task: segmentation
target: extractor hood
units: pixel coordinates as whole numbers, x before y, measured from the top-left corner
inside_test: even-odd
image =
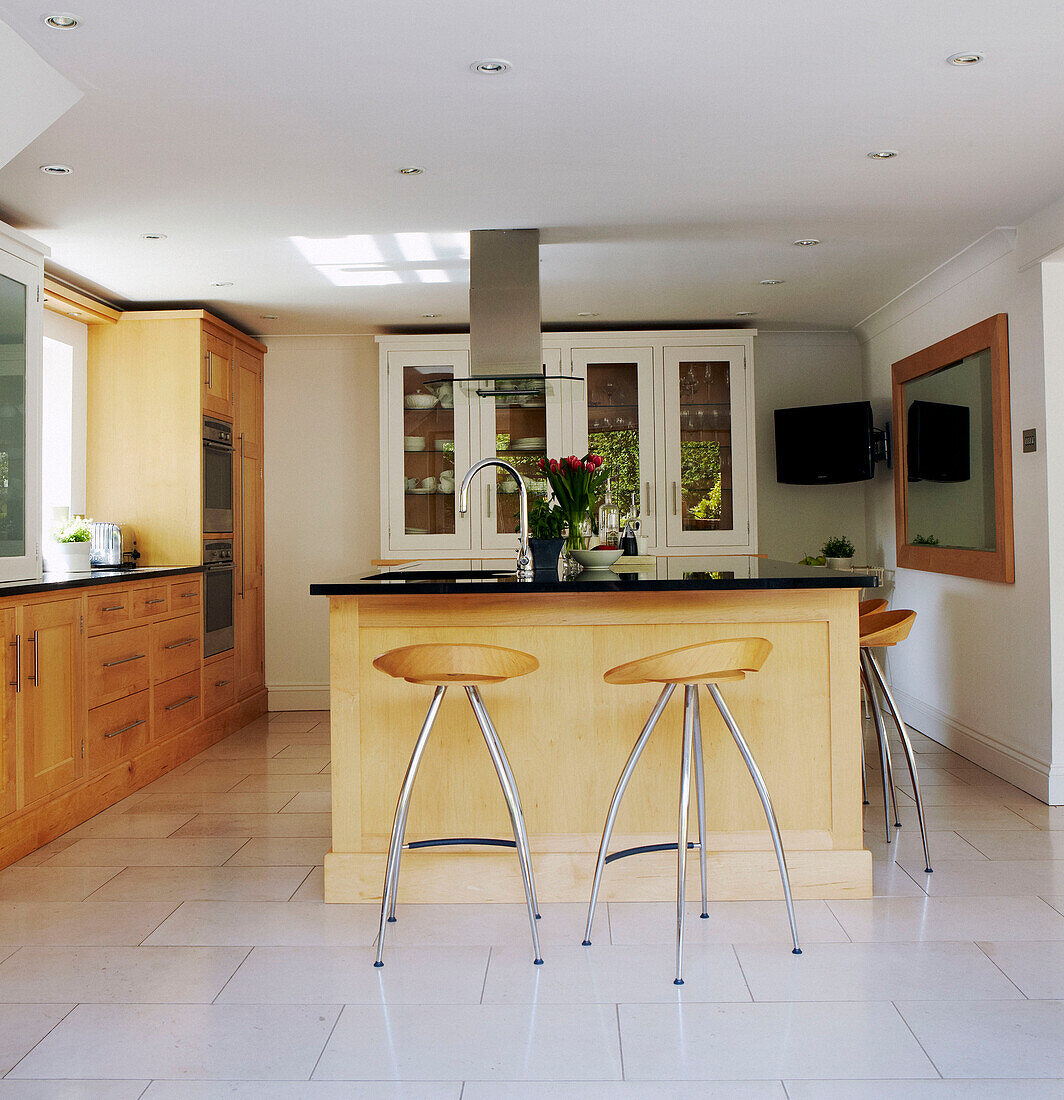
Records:
[[[500,403],[536,395],[570,395],[574,384],[582,384],[583,380],[557,374],[548,375],[542,359],[539,275],[539,229],[514,229],[506,230],[475,230],[470,232],[470,377],[458,383],[470,396],[493,397]]]

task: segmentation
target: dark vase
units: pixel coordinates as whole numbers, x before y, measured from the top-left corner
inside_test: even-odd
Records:
[[[536,572],[551,573],[557,576],[560,555],[566,539],[558,537],[549,539],[531,538],[529,542],[533,567]]]

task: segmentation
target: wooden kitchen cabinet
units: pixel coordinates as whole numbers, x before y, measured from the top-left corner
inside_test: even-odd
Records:
[[[73,782],[83,774],[85,726],[82,635],[81,631],[82,599],[74,598],[31,604],[18,611],[18,635],[21,653],[21,677],[19,682],[17,710],[20,735],[24,802],[31,803]]]
[[[203,373],[201,398],[203,411],[228,418],[232,418],[234,401],[234,346],[232,340],[227,340],[206,330],[202,335],[203,359]]]
[[[237,698],[244,698],[264,687],[264,521],[263,478],[263,356],[242,348],[237,348],[236,361],[237,395],[236,431],[237,436],[236,567],[235,586],[235,673]]]
[[[17,695],[16,690],[16,609],[5,608],[0,611],[0,817],[10,814],[17,807],[16,712]]]

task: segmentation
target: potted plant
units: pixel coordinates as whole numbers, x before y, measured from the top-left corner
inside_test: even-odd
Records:
[[[91,571],[91,566],[89,558],[91,532],[89,525],[91,521],[81,516],[74,516],[56,526],[53,531],[53,541],[46,552],[44,565],[45,571],[74,573]]]
[[[854,546],[846,536],[834,536],[827,539],[822,548],[822,554],[825,559],[825,563],[828,568],[847,571],[852,570],[852,562],[855,552]]]
[[[604,459],[599,455],[588,453],[582,460],[574,455],[557,459],[539,459],[538,468],[548,479],[555,499],[568,527],[567,549],[588,549],[589,534],[595,530],[594,503],[608,476],[603,468]]]
[[[537,498],[529,504],[529,543],[534,571],[543,571],[556,573],[559,559],[565,541],[566,517],[556,503],[552,504],[543,498]]]

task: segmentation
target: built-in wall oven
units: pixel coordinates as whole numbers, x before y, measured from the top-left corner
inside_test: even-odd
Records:
[[[208,533],[232,532],[234,528],[233,497],[233,476],[234,454],[232,425],[224,421],[204,417],[203,426],[203,532]]]
[[[204,616],[204,656],[208,657],[233,648],[234,644],[234,572],[233,541],[229,539],[204,541]]]

